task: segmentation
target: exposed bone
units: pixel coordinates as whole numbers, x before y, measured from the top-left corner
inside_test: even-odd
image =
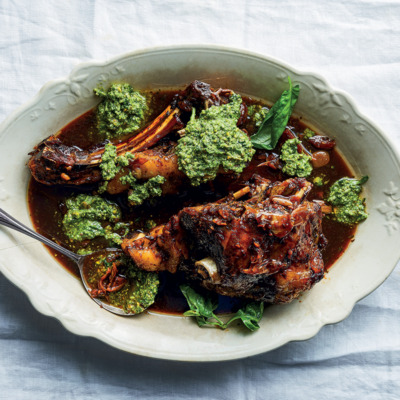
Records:
[[[334,210],[332,206],[328,205],[324,204],[326,205],[321,206],[321,211],[325,214],[329,214],[334,212]]]
[[[132,237],[131,238],[131,239],[136,240],[140,239],[146,236],[145,233],[141,232],[138,232],[136,236]]]
[[[325,214],[330,214],[334,212],[334,210],[332,206],[327,204],[322,200],[313,200],[313,202],[319,204],[321,208],[321,211]]]
[[[250,192],[250,188],[251,187],[247,186],[238,191],[233,194],[234,199],[236,200]]]
[[[117,154],[120,155],[128,151],[133,152],[144,150],[150,147],[167,134],[168,134],[177,122],[177,118],[180,114],[180,110],[178,108],[172,109],[171,105],[169,105],[149,126],[135,136],[122,143],[117,144],[116,147]],[[101,157],[104,152],[104,147],[88,155],[88,158],[81,160],[77,160],[76,164],[91,165],[97,164],[101,162]]]
[[[302,201],[303,201],[308,194],[312,188],[312,184],[303,178],[290,178],[283,182],[279,185],[273,187],[270,194],[271,198],[275,196],[280,196],[287,197],[294,205],[298,205]]]
[[[271,202],[282,205],[283,206],[289,207],[289,208],[293,209],[294,207],[293,203],[287,198],[286,197],[274,196],[275,197],[271,197]]]
[[[305,180],[303,182],[303,187],[294,194],[295,195],[290,196],[290,201],[297,204],[301,202],[307,195],[311,190],[312,188],[312,184],[309,182]]]
[[[199,269],[196,271],[206,279],[209,277],[214,283],[218,282],[220,280],[220,276],[218,272],[218,268],[217,265],[213,259],[209,257],[208,257],[201,260],[195,262],[195,266]]]

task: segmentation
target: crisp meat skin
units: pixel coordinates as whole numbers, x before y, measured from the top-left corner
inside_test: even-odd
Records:
[[[248,298],[276,304],[289,302],[311,287],[324,276],[324,265],[320,250],[322,212],[318,204],[304,200],[312,185],[303,179],[295,178],[286,181],[271,184],[260,179],[257,186],[252,188],[250,199],[243,201],[229,197],[223,201],[195,207],[184,208],[165,225],[157,227],[146,236],[137,240],[131,239],[125,240],[122,246],[125,252],[130,255],[140,268],[155,271],[167,270],[173,273],[178,269],[183,270],[188,278],[198,282],[207,289],[227,296]],[[211,260],[211,268],[198,260]]]

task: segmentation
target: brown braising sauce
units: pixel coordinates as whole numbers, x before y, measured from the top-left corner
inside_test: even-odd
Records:
[[[287,179],[280,171],[275,171],[266,166],[257,166],[265,161],[267,152],[258,150],[250,164],[239,177],[233,179],[226,176],[220,176],[212,182],[196,187],[186,187],[176,194],[160,197],[133,209],[128,207],[125,194],[115,196],[105,195],[120,206],[123,215],[122,222],[131,222],[133,229],[146,230],[146,225],[150,219],[157,224],[164,223],[173,215],[184,207],[213,202],[225,196],[231,191],[239,189],[255,173],[273,181]],[[73,242],[64,234],[62,227],[62,218],[66,211],[64,200],[72,195],[83,192],[92,194],[98,186],[74,187],[47,186],[36,182],[32,177],[29,183],[27,196],[32,222],[38,232],[71,250],[76,251],[87,246],[89,241]],[[97,132],[95,113],[92,109],[71,122],[60,131],[58,136],[66,145],[73,145],[86,149],[102,141]],[[330,268],[346,249],[354,237],[356,227],[341,224],[326,216],[323,220],[323,232],[329,243],[322,252],[326,269]],[[184,278],[179,274],[160,273],[161,286],[156,302],[150,309],[159,312],[179,314],[187,309],[187,303],[178,289]],[[346,163],[337,150],[329,150],[330,164],[317,169],[307,178],[311,183],[316,175],[324,174],[324,185],[319,187],[315,185],[308,196],[310,200],[327,198],[330,186],[341,177],[354,177]],[[151,100],[151,113],[149,121],[159,115],[171,101],[175,91],[149,92]],[[224,312],[235,311],[241,305],[239,300],[220,296],[220,306],[217,311]],[[57,252],[49,249],[52,255],[71,273],[78,276],[78,270],[74,263]],[[295,133],[301,134],[307,126],[300,119],[290,118],[289,125]],[[97,238],[90,241],[90,248],[95,249],[109,248],[109,243]],[[250,98],[242,98],[248,104],[262,104]],[[244,126],[251,135],[254,131],[254,126]],[[304,144],[311,149],[310,145]]]

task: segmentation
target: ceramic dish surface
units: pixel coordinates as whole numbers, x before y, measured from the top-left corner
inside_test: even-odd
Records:
[[[146,313],[132,318],[119,317],[104,311],[89,299],[80,282],[63,268],[41,244],[5,228],[0,228],[0,267],[2,272],[28,295],[34,306],[42,313],[57,318],[69,330],[77,334],[95,337],[114,347],[136,354],[163,359],[194,361],[214,361],[241,358],[272,350],[290,341],[311,338],[326,324],[339,322],[349,315],[356,302],[378,287],[390,274],[400,257],[400,212],[400,186],[399,159],[386,136],[359,112],[348,95],[332,88],[316,74],[302,73],[278,61],[245,51],[209,46],[181,46],[152,49],[126,54],[104,62],[90,62],[77,66],[67,78],[50,82],[43,87],[35,98],[12,114],[0,127],[0,207],[27,225],[32,227],[26,199],[26,192],[30,174],[26,165],[28,154],[36,144],[97,104],[93,89],[102,82],[106,85],[114,81],[127,81],[137,89],[182,88],[195,79],[206,81],[214,87],[227,87],[246,95],[273,101],[287,88],[287,75],[301,87],[300,96],[294,112],[312,127],[336,140],[337,145],[358,176],[370,175],[364,190],[369,218],[358,227],[355,241],[335,264],[324,279],[310,291],[288,305],[267,307],[258,332],[250,333],[236,327],[223,331],[216,329],[199,328],[193,319],[181,317]]]

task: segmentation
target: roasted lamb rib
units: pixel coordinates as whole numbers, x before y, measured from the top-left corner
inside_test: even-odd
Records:
[[[152,173],[148,175],[141,173],[141,169],[146,169],[145,162],[149,162],[149,167],[156,156],[167,166],[166,176],[163,175],[164,169],[159,170],[158,174],[167,178],[180,179],[182,174],[178,169],[176,158],[163,155],[163,147],[156,149],[155,153],[147,150],[154,146],[167,134],[184,126],[181,120],[182,114],[190,113],[193,107],[199,110],[215,105],[220,105],[228,102],[232,90],[224,89],[212,90],[209,84],[195,80],[183,91],[175,96],[171,104],[151,123],[139,133],[123,142],[116,144],[118,156],[129,152],[134,154],[139,161],[131,162],[133,173],[138,179],[146,179],[156,176]],[[56,134],[39,143],[32,152],[28,165],[34,178],[39,182],[48,185],[78,185],[99,182],[102,178],[99,166],[105,147],[105,142],[89,150],[84,150],[76,146],[68,146],[62,143]],[[241,113],[241,121],[247,114],[247,110],[244,104]],[[115,184],[110,193],[116,193]],[[171,168],[174,168],[174,178],[171,174]],[[119,187],[118,192],[123,188]]]
[[[184,271],[187,278],[198,282],[207,289],[221,294],[236,297],[243,297],[275,304],[290,302],[321,279],[324,274],[324,265],[320,250],[325,243],[321,228],[322,212],[319,204],[305,200],[312,185],[304,179],[296,178],[274,183],[256,176],[253,184],[239,192],[215,203],[184,208],[164,225],[156,227],[146,235],[142,233],[124,241],[122,245],[123,250],[131,257],[139,268],[150,271],[167,271],[174,273],[178,270]],[[251,196],[247,200],[237,199],[240,195]]]

